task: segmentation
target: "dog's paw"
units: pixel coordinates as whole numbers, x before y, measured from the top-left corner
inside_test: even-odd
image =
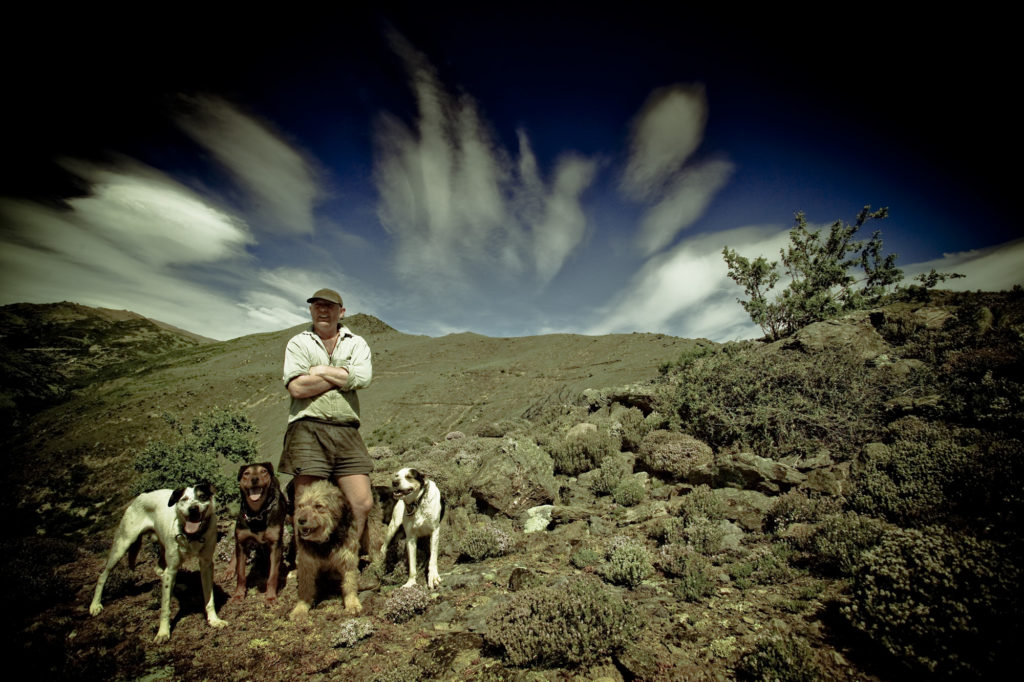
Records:
[[[303,602],[299,602],[293,609],[289,615],[289,619],[294,621],[308,617],[309,605]]]
[[[428,581],[427,581],[429,589],[438,589],[442,581],[438,574],[433,573],[428,576]]]
[[[101,613],[103,609],[103,605],[97,602],[93,602],[90,606],[89,610],[90,615],[95,616]]]
[[[345,612],[350,615],[357,615],[361,613],[362,607],[360,602],[357,597],[352,596],[344,598],[345,606]]]
[[[413,577],[408,579],[407,582],[403,584],[402,588],[412,587],[416,586],[416,581],[415,577]]]
[[[241,600],[245,598],[246,592],[245,588],[243,588],[235,591],[230,600]]]
[[[218,628],[222,628],[228,625],[227,621],[223,620],[216,616],[212,616],[214,617],[208,618],[208,622],[211,627]]]
[[[161,626],[155,638],[154,637],[154,642],[158,644],[166,642],[169,640],[170,636],[169,628]]]

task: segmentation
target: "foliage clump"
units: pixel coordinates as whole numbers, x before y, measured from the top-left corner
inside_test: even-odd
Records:
[[[604,579],[611,583],[634,588],[653,573],[654,569],[649,552],[640,542],[623,536],[617,536],[612,542],[607,552],[606,561],[600,567],[599,572]]]
[[[463,557],[474,563],[489,558],[503,556],[511,552],[514,546],[514,541],[511,535],[500,527],[492,523],[487,523],[469,528],[463,535],[458,544],[460,557]]]
[[[811,562],[821,571],[827,574],[851,576],[863,553],[877,546],[890,526],[883,521],[850,511],[827,516],[815,529],[808,540],[808,549],[811,555]]]
[[[854,572],[851,604],[843,610],[849,622],[908,665],[931,672],[941,671],[953,677],[981,676],[992,674],[1009,663],[1010,649],[1020,638],[1019,568],[1004,554],[1006,549],[992,542],[950,532],[942,527],[933,526],[920,529],[898,529],[886,534],[878,547],[864,554]]]
[[[740,589],[746,589],[755,584],[762,585],[769,585],[782,583],[792,579],[794,573],[788,563],[785,549],[777,546],[755,550],[750,557],[745,560],[735,563],[730,569],[730,574]]]
[[[696,517],[686,524],[683,534],[687,544],[700,554],[711,555],[718,553],[722,548],[725,533],[720,523],[704,517]]]
[[[152,441],[135,457],[134,468],[141,474],[133,489],[134,493],[166,488],[175,489],[205,482],[212,483],[216,491],[224,495],[236,487],[235,482],[220,471],[223,461],[239,464],[256,460],[258,450],[257,429],[242,412],[217,409],[194,419],[187,428],[170,415],[165,413],[164,418],[176,431],[178,438],[175,442]]]
[[[813,362],[809,362],[805,354],[791,351],[765,352],[763,346],[736,344],[701,358],[673,372],[667,382],[674,387],[674,394],[669,400],[681,424],[685,424],[687,431],[716,450],[742,448],[776,461],[788,456],[810,456],[827,447],[841,459],[852,458],[863,443],[880,437],[885,403],[905,388],[911,379],[893,373],[866,371],[862,361],[844,349],[828,347],[815,354]]]
[[[692,489],[687,495],[683,496],[677,511],[677,515],[687,521],[692,521],[701,517],[712,520],[718,520],[724,518],[725,506],[710,486],[702,484]]]
[[[596,473],[590,481],[590,488],[597,495],[610,495],[619,484],[633,473],[633,456],[626,453],[621,453],[606,457],[598,468]]]
[[[594,576],[582,575],[569,578],[562,584],[523,591],[514,595],[488,618],[485,638],[489,643],[503,648],[507,657],[514,665],[567,666],[592,665],[604,657],[619,651],[639,634],[641,624],[634,608]]]
[[[712,449],[705,443],[687,434],[661,430],[657,430],[646,434],[638,449],[637,462],[643,468],[657,475],[666,476],[675,480],[685,480],[694,469],[713,461]]]
[[[794,489],[783,494],[774,499],[767,511],[764,518],[765,529],[769,532],[776,532],[784,529],[793,523],[817,523],[826,517],[839,512],[842,504],[840,500],[834,497],[818,495],[799,489]]]
[[[709,561],[691,548],[681,543],[671,543],[661,547],[654,558],[657,568],[667,577],[674,579],[672,590],[676,597],[688,601],[697,601],[713,593],[716,583],[714,569]]]
[[[630,475],[620,481],[612,491],[612,497],[616,504],[628,507],[637,505],[644,501],[647,497],[647,490],[643,482],[639,477]]]
[[[612,408],[610,417],[612,421],[612,433],[621,439],[620,447],[624,451],[635,452],[650,428],[642,412],[636,407],[625,407],[616,403]]]
[[[556,473],[573,476],[593,469],[599,466],[607,456],[620,452],[620,439],[607,431],[600,430],[594,431],[588,431],[559,440],[554,440],[550,445],[550,454],[554,462],[554,469]]]
[[[406,622],[415,616],[426,611],[430,605],[431,599],[429,593],[418,585],[397,588],[390,593],[384,603],[381,615],[384,619],[396,624]]]
[[[743,656],[738,669],[742,679],[770,682],[816,682],[824,677],[823,672],[815,660],[813,648],[804,638],[797,635],[787,635],[773,634],[758,641],[753,650]]]

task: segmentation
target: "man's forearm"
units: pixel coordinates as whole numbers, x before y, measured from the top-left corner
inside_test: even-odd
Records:
[[[333,384],[323,377],[310,374],[306,374],[295,377],[288,383],[287,389],[292,398],[299,399],[312,398],[320,395],[334,388]]]
[[[323,379],[331,384],[332,386],[343,390],[347,388],[349,377],[349,371],[345,368],[326,365],[318,365],[310,368],[310,375],[316,376]]]

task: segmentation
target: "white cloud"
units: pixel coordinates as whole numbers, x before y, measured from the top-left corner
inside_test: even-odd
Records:
[[[638,201],[650,200],[660,193],[701,143],[707,117],[707,103],[703,85],[674,85],[653,91],[634,120],[629,143],[629,159],[622,180],[622,188],[626,196]]]
[[[383,227],[395,238],[396,268],[403,280],[417,282],[417,287],[472,290],[470,283],[515,278],[532,268],[542,284],[553,278],[585,233],[585,220],[579,197],[593,180],[597,164],[568,154],[557,162],[550,188],[545,186],[525,132],[519,131],[519,161],[498,144],[471,96],[448,93],[426,58],[399,36],[392,35],[392,45],[407,66],[419,114],[412,127],[391,114],[381,114],[376,121],[374,178],[380,197],[378,212]]]
[[[778,227],[746,227],[690,237],[668,252],[653,257],[644,264],[621,294],[617,296],[603,313],[603,318],[586,333],[595,334],[638,331],[655,331],[693,338],[703,337],[718,341],[762,336],[761,332],[736,301],[744,293],[727,275],[727,268],[722,257],[722,248],[728,246],[749,257],[776,253],[788,241],[788,231]]]
[[[314,229],[313,207],[319,193],[313,164],[268,126],[243,113],[227,101],[217,97],[201,96],[185,100],[190,106],[190,112],[180,116],[178,122],[182,129],[197,142],[211,152],[217,160],[227,168],[252,195],[263,213],[275,218],[269,226],[279,232],[312,233]]]
[[[703,215],[711,201],[728,180],[733,170],[733,164],[720,160],[713,160],[689,167],[679,173],[663,198],[644,215],[638,239],[642,253],[647,257],[667,246],[679,231],[691,225]]]
[[[944,254],[941,258],[919,263],[901,266],[908,283],[915,275],[929,272],[933,269],[939,272],[951,273],[955,272],[966,276],[961,279],[952,279],[940,284],[938,288],[960,291],[973,290],[996,291],[1009,290],[1015,285],[1024,285],[1024,238],[984,249],[977,249],[958,253]]]

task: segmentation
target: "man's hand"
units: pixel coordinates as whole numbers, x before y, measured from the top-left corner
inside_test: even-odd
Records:
[[[327,365],[318,365],[310,367],[309,374],[313,376],[321,377],[335,387],[344,389],[347,385],[349,378],[349,371],[345,368],[340,368]]]

